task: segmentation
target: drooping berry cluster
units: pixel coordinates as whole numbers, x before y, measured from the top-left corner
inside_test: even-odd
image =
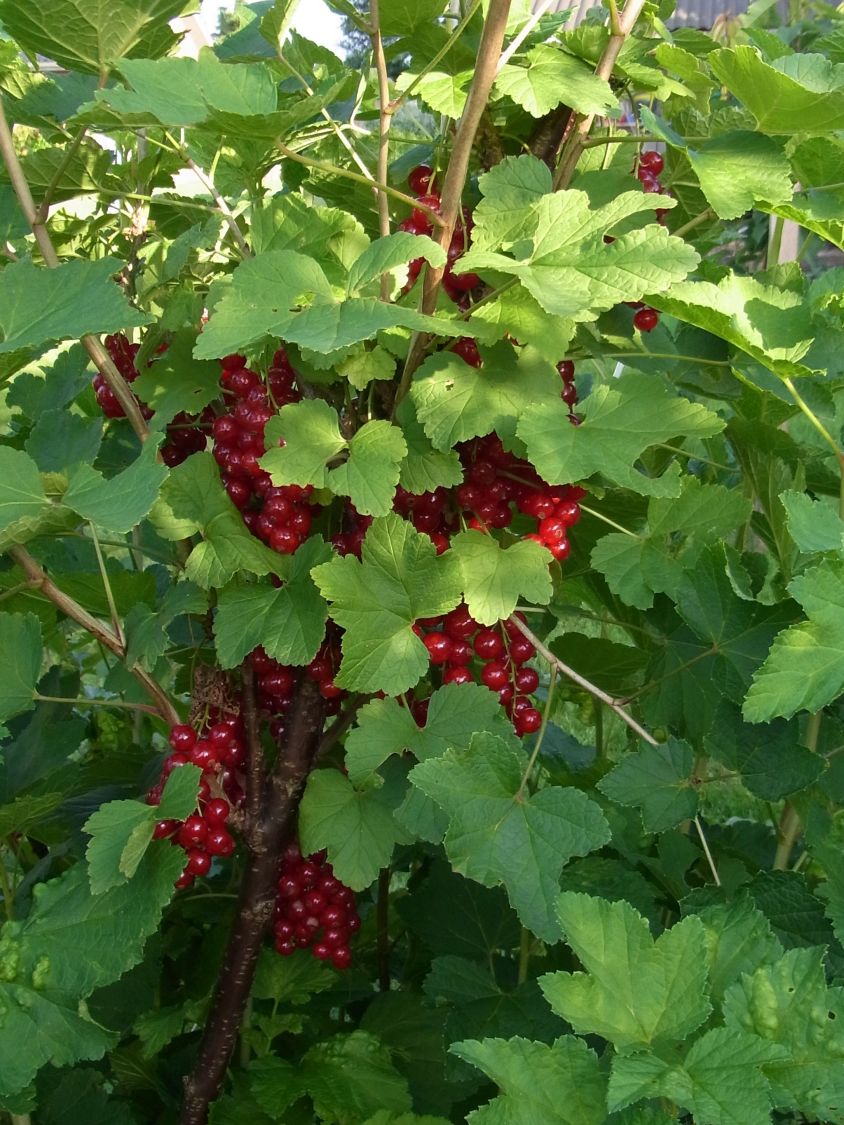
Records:
[[[292,955],[298,949],[309,948],[317,960],[330,961],[338,969],[347,969],[353,960],[349,944],[352,935],[360,928],[360,919],[356,909],[354,893],[336,878],[324,851],[304,858],[297,844],[291,843],[284,852],[277,888],[274,927],[275,949],[283,956]]]
[[[233,853],[235,842],[226,826],[232,808],[243,805],[244,795],[240,773],[247,757],[240,718],[224,718],[207,727],[202,734],[189,724],[179,724],[170,729],[169,738],[172,751],[163,763],[160,780],[147,795],[147,803],[156,806],[160,803],[165,781],[174,770],[191,762],[202,770],[199,789],[197,811],[182,821],[166,819],[158,822],[154,830],[154,839],[168,839],[187,853],[187,864],[176,885],[179,889],[189,887],[196,877],[208,874],[214,857],[226,858]]]
[[[467,307],[471,291],[480,284],[480,278],[475,273],[454,274],[453,266],[469,248],[473,224],[471,213],[464,207],[460,220],[455,228],[447,252],[447,261],[442,281],[443,288],[451,300],[463,307]],[[434,227],[429,211],[439,213],[441,204],[440,196],[434,189],[435,173],[428,165],[419,165],[413,169],[408,178],[408,184],[420,205],[400,225],[400,229],[415,234],[433,235]],[[425,260],[419,257],[410,263],[406,291],[410,289],[417,279]]]
[[[162,459],[167,466],[173,467],[181,463],[194,453],[204,451],[214,414],[212,409],[207,408],[198,416],[182,412],[175,416],[166,428],[166,441],[161,450]],[[118,370],[128,384],[132,384],[139,376],[135,361],[141,345],[129,341],[123,333],[106,336],[104,341],[106,349]],[[125,413],[119,401],[101,374],[97,373],[92,380],[96,399],[105,416],[114,419],[124,417]],[[154,412],[134,396],[144,419],[149,420]],[[162,345],[158,352],[164,351],[167,345]],[[146,366],[151,366],[154,360],[150,359]]]
[[[658,151],[649,150],[640,153],[635,170],[636,176],[646,192],[656,194],[670,194],[660,182],[659,177],[664,168],[664,159]],[[641,332],[650,332],[659,324],[659,314],[656,310],[639,302],[632,302],[631,306],[636,309],[633,318],[633,326]],[[656,215],[658,222],[663,223],[666,210],[657,208]]]
[[[420,620],[414,628],[428,651],[432,665],[441,669],[442,684],[479,682],[497,694],[502,705],[512,720],[516,733],[521,736],[538,731],[542,723],[542,716],[529,697],[535,692],[539,684],[538,672],[526,663],[537,654],[534,646],[511,620],[491,626],[481,626],[471,615],[464,604],[441,617]],[[411,709],[418,724],[423,726],[427,715],[427,700],[414,702]]]
[[[130,342],[124,334],[120,333],[106,336],[104,340],[105,347],[115,366],[126,382],[130,384],[139,376],[135,363],[135,358],[140,348],[139,344]],[[124,409],[101,374],[97,373],[92,380],[97,402],[107,419],[124,417]],[[138,404],[144,419],[152,418],[152,411],[144,404],[139,401]]]
[[[315,509],[307,502],[313,488],[292,485],[279,487],[273,486],[270,476],[259,466],[259,460],[266,450],[264,433],[266,425],[281,406],[299,401],[301,396],[296,386],[296,377],[283,348],[275,353],[265,383],[256,372],[247,367],[244,356],[230,355],[222,360],[221,384],[227,409],[213,421],[213,454],[221,469],[223,483],[250,531],[280,554],[293,554],[309,533]]]
[[[418,530],[428,533],[440,554],[448,548],[450,536],[464,524],[470,528],[486,532],[510,527],[517,511],[536,520],[536,531],[525,536],[544,545],[556,560],[563,561],[571,551],[567,532],[580,518],[579,501],[585,493],[576,486],[552,486],[543,481],[529,462],[505,450],[497,435],[491,434],[462,444],[457,447],[464,470],[464,482],[451,492],[444,488],[414,496],[399,487],[394,503],[395,510],[410,520]]]

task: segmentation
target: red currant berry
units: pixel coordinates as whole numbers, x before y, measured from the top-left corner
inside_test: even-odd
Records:
[[[457,667],[449,667],[444,673],[442,679],[443,684],[454,683],[461,684],[474,682],[472,674],[467,667]]]
[[[498,691],[505,687],[510,681],[510,671],[507,665],[501,661],[493,661],[486,664],[481,672],[481,681],[488,687],[493,690]]]
[[[171,729],[168,737],[170,744],[174,751],[183,752],[188,752],[195,746],[197,739],[197,735],[193,728],[187,724],[179,724]]]
[[[186,848],[204,846],[208,833],[208,826],[201,815],[190,815],[184,822],[179,831],[179,843]]]
[[[536,708],[530,707],[520,711],[514,715],[513,721],[516,732],[519,735],[534,733],[540,729],[542,724],[542,715]]]
[[[496,630],[491,628],[485,628],[478,633],[474,641],[474,649],[478,656],[485,660],[495,660],[505,652],[504,643],[500,633]]]
[[[535,669],[523,666],[518,668],[515,674],[515,685],[517,690],[521,693],[527,695],[532,694],[537,688],[539,684],[539,676]]]
[[[643,332],[651,332],[657,325],[659,321],[659,313],[655,310],[647,307],[637,311],[634,315],[633,320],[634,327]]]
[[[444,633],[431,633],[424,637],[423,642],[428,652],[432,664],[436,665],[445,663],[449,660],[452,650],[452,643],[450,638]]]
[[[415,167],[410,173],[407,180],[408,185],[411,191],[417,196],[421,196],[428,192],[433,175],[432,167],[422,164]]]
[[[524,636],[512,639],[509,649],[509,654],[511,661],[515,664],[523,664],[535,656],[536,652],[533,644]]]
[[[210,870],[212,861],[211,856],[205,852],[198,849],[191,849],[188,853],[188,862],[185,871],[194,876],[202,876],[207,875]]]
[[[351,952],[347,946],[341,946],[334,949],[331,955],[333,966],[339,970],[347,969],[351,964],[352,957]]]
[[[640,153],[639,160],[639,164],[650,172],[655,177],[660,175],[664,169],[664,158],[659,152],[652,150]]]

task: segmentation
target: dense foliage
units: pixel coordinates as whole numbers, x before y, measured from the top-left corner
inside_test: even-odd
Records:
[[[844,710],[844,270],[844,23],[827,4],[804,5],[784,30],[763,0],[721,35],[665,28],[671,0],[595,10],[577,27],[526,0],[331,2],[366,46],[356,67],[289,30],[295,2],[262,0],[241,11],[212,51],[181,58],[168,21],[191,8],[182,0],[0,0],[0,602],[0,1113],[17,1125],[308,1125],[632,1125],[844,1122]],[[793,223],[802,231],[798,251],[784,252]]]

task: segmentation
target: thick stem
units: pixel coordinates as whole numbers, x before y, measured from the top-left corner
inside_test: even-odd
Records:
[[[447,253],[458,218],[468,168],[475,137],[489,98],[502,48],[510,6],[510,0],[491,0],[479,45],[476,67],[464,110],[457,128],[451,155],[444,179],[441,193],[440,214],[442,225],[437,234],[438,243]],[[429,266],[424,271],[420,312],[430,315],[435,310],[437,299],[445,268]],[[413,338],[396,398],[397,405],[407,392],[413,373],[421,361],[426,345],[425,337],[417,332]]]
[[[37,561],[22,547],[9,548],[8,554],[25,574],[31,587],[36,588],[65,615],[73,620],[93,636],[102,645],[121,659],[125,659],[126,651],[118,636],[106,626],[55,585]],[[180,720],[178,713],[164,690],[150,675],[137,665],[133,665],[129,670],[153,700],[158,714],[171,726],[178,724]]]
[[[324,704],[315,681],[304,675],[300,680],[291,710],[288,734],[265,792],[260,822],[251,833],[253,840],[235,917],[208,1021],[205,1027],[195,1067],[185,1081],[185,1092],[180,1121],[182,1125],[206,1125],[210,1105],[219,1094],[237,1038],[253,982],[256,965],[265,933],[272,919],[281,851],[292,833],[303,789],[316,750],[324,719]]]
[[[36,206],[15,147],[11,131],[6,118],[2,97],[0,97],[0,153],[22,211],[29,225],[48,268],[58,268],[60,262],[45,224],[45,218]],[[150,434],[138,403],[128,385],[111,360],[97,337],[85,334],[81,341],[93,362],[120,403],[126,416],[140,440],[144,441]]]
[[[608,42],[595,70],[595,76],[608,82],[622,47],[639,17],[644,6],[644,0],[628,0],[621,14],[616,20],[614,7],[611,22],[611,32]],[[577,114],[572,118],[568,132],[568,138],[554,180],[554,190],[560,190],[568,186],[584,148],[584,144],[595,118],[595,114]]]
[[[389,99],[389,80],[380,27],[380,0],[371,0],[370,13],[372,24],[371,40],[379,90],[379,144],[377,166],[377,178],[380,184],[386,184],[388,177],[389,155],[389,133],[392,116]],[[377,189],[380,237],[387,237],[390,232],[389,198],[383,190]],[[388,272],[382,275],[380,293],[382,301],[389,301],[391,280]]]
[[[246,796],[247,826],[255,831],[260,822],[262,801],[265,779],[265,764],[259,726],[254,673],[250,659],[248,657],[241,667],[243,713],[247,746]]]
[[[800,817],[792,803],[786,799],[777,827],[777,844],[774,861],[772,865],[773,870],[787,871],[794,847],[802,831],[802,825]],[[806,728],[805,745],[813,752],[817,751],[823,712],[819,711],[810,715]]]

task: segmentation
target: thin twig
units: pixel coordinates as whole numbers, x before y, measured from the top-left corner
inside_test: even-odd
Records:
[[[474,141],[495,78],[497,62],[500,56],[510,8],[510,0],[490,0],[478,51],[476,67],[464,110],[457,128],[451,155],[444,177],[441,193],[440,213],[442,225],[438,233],[438,243],[447,253],[457,221]],[[395,402],[397,406],[407,392],[413,374],[421,361],[427,342],[423,334],[417,333],[413,336]],[[428,266],[424,270],[423,289],[418,311],[429,315],[434,312],[445,268]]]
[[[34,201],[13,141],[12,133],[6,118],[2,96],[0,99],[0,153],[22,211],[32,231],[47,268],[56,268],[61,264],[42,216]],[[149,436],[149,430],[138,403],[127,384],[96,336],[88,334],[80,339],[90,357],[119,402],[126,416],[139,439],[143,442]]]
[[[379,87],[379,142],[377,168],[377,179],[380,184],[386,184],[388,178],[389,156],[389,133],[392,117],[389,101],[389,80],[380,27],[380,0],[371,0],[370,13],[372,24],[371,36],[373,55]],[[389,198],[382,189],[378,188],[379,233],[383,238],[390,234]],[[381,276],[380,291],[382,301],[389,301],[392,280],[388,271]]]
[[[126,648],[116,634],[55,585],[40,565],[22,546],[9,548],[8,554],[26,575],[30,586],[37,589],[64,614],[91,634],[100,644],[124,661],[126,657]],[[172,726],[181,722],[178,713],[164,690],[149,674],[136,664],[129,667],[129,671],[142,686],[155,703],[157,712],[165,722]]]
[[[182,144],[166,130],[165,135],[175,148],[180,158],[210,194],[220,212],[223,216],[228,226],[233,239],[237,245],[244,259],[252,256],[252,252],[227,201],[216,186],[210,176],[193,159]]]
[[[113,632],[121,644],[125,647],[125,641],[110,580],[105,565],[105,561],[93,521],[88,521],[99,570],[110,614]]]
[[[619,18],[613,4],[611,14],[611,33],[607,44],[595,70],[595,76],[608,82],[623,45],[643,10],[645,0],[628,0]],[[583,150],[584,144],[597,114],[576,114],[569,123],[568,136],[554,179],[554,189],[559,190],[568,186]]]
[[[597,686],[560,660],[542,642],[516,615],[509,617],[509,622],[516,626],[550,665],[608,707],[644,741],[653,746],[659,746],[657,740],[626,711],[620,700],[609,695]],[[720,886],[720,880],[715,863],[704,834],[699,818],[695,815],[694,822],[715,884]]]
[[[499,59],[496,69],[496,75],[500,74],[511,58],[515,54],[543,17],[557,2],[557,0],[542,0],[526,23],[502,53]]]
[[[456,25],[441,48],[414,78],[410,83],[390,104],[390,111],[394,113],[405,100],[410,97],[424,78],[436,68],[439,63],[452,48],[481,6],[483,0],[473,0],[464,17]]]

